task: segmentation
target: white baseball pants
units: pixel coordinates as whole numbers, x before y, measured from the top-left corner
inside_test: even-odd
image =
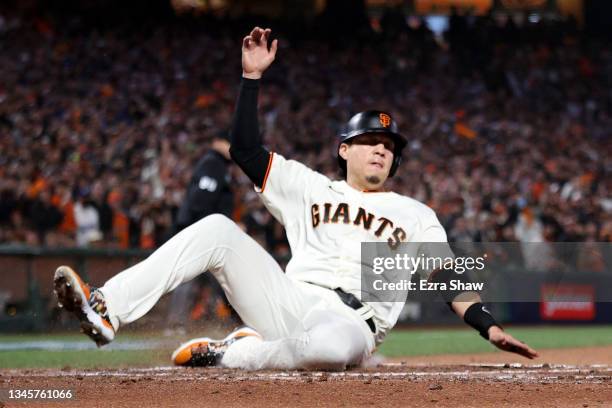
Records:
[[[148,312],[163,295],[206,271],[213,273],[223,289],[229,301],[246,324],[259,332],[264,339],[246,338],[236,342],[229,347],[222,360],[223,366],[247,369],[289,369],[298,368],[343,369],[347,366],[360,364],[374,349],[374,337],[366,323],[354,310],[342,303],[334,291],[292,279],[285,275],[275,260],[256,242],[227,217],[216,214],[204,218],[176,235],[144,260],[113,277],[101,288],[112,323],[116,330],[121,326],[136,320]]]

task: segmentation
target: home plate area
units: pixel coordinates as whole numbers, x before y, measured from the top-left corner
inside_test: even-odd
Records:
[[[78,370],[66,368],[59,370],[3,370],[0,377],[1,389],[72,389],[76,397],[71,400],[37,400],[36,406],[95,406],[139,407],[148,406],[186,407],[191,406],[299,406],[407,406],[416,407],[443,406],[454,407],[511,406],[558,407],[563,406],[596,407],[612,406],[612,367],[606,364],[579,365],[545,364],[508,364],[488,363],[445,365],[411,364],[401,362],[392,362],[340,372],[300,371],[260,371],[252,372],[215,368],[190,368],[160,367],[117,370]],[[23,406],[22,402],[4,399],[3,406]]]

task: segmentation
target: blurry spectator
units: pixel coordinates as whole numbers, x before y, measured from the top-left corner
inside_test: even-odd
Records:
[[[43,187],[36,193],[32,193],[35,195],[29,203],[27,213],[28,219],[37,235],[39,245],[47,245],[47,233],[56,229],[62,221],[63,216],[61,212],[51,201],[51,195],[47,187]]]
[[[465,218],[458,218],[455,222],[452,230],[448,237],[449,240],[455,242],[470,242],[474,241],[474,235],[468,228],[467,222]]]
[[[99,218],[99,228],[103,238],[106,241],[112,241],[113,225],[113,211],[111,207],[108,203],[108,193],[104,191],[104,187],[100,181],[96,181],[92,187],[91,202],[97,211]]]
[[[100,230],[99,214],[88,192],[81,192],[78,200],[74,205],[74,214],[76,226],[76,242],[78,246],[88,246],[102,239],[102,234]]]
[[[606,248],[601,243],[597,243],[593,241],[589,241],[581,244],[580,243],[578,257],[576,264],[576,270],[583,272],[599,272],[601,273],[606,272],[606,263],[604,255]]]
[[[542,223],[536,216],[531,208],[527,207],[519,214],[518,221],[515,227],[515,237],[521,242],[543,242],[544,240]]]

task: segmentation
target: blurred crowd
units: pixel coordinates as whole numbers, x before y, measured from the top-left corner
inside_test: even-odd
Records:
[[[280,47],[276,60],[265,77],[260,96],[260,126],[269,149],[301,161],[332,178],[338,178],[335,137],[351,114],[367,109],[390,110],[409,142],[401,168],[388,187],[432,206],[453,241],[612,241],[612,134],[612,55],[610,43],[585,36],[571,21],[518,21],[498,16],[451,16],[449,29],[443,37],[435,36],[417,16],[407,19],[392,9],[362,35],[334,41],[279,33]],[[199,24],[194,20],[92,27],[76,17],[43,16],[29,17],[4,13],[0,21],[0,242],[53,246],[104,246],[153,248],[165,241],[196,161],[204,154],[213,136],[229,130],[240,77],[240,48],[247,24]],[[282,228],[263,207],[247,178],[237,169],[233,169],[237,221],[275,255],[287,255],[288,248]]]

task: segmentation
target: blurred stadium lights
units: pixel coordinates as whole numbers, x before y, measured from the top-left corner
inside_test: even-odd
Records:
[[[216,11],[221,10],[228,7],[228,0],[170,0],[173,8],[178,12],[182,12],[194,10],[205,12],[212,11]]]
[[[540,20],[540,15],[536,13],[534,13],[529,15],[528,19],[530,23],[538,23]]]
[[[502,5],[507,8],[522,8],[520,9],[529,8],[540,8],[545,6],[549,0],[501,0]]]
[[[282,16],[294,16],[298,15],[306,18],[322,12],[325,8],[326,4],[326,0],[260,0],[256,1],[246,0],[169,0],[174,10],[179,14],[191,12],[198,14],[205,13],[230,12],[233,14],[241,15],[245,14],[260,15],[274,18]]]
[[[449,26],[449,17],[445,15],[429,15],[425,17],[425,21],[429,29],[433,32],[435,36],[439,39],[443,36],[444,32],[448,30]]]
[[[480,15],[491,12],[522,13],[537,12],[541,19],[552,12],[563,16],[572,15],[579,21],[583,20],[585,7],[593,10],[607,10],[612,2],[605,0],[437,0],[132,0],[128,1],[118,0],[3,0],[3,5],[10,4],[19,9],[25,10],[42,9],[54,9],[66,12],[100,10],[111,8],[122,9],[146,10],[148,15],[155,9],[161,14],[173,9],[178,13],[191,12],[198,14],[222,12],[226,11],[233,15],[262,15],[270,17],[281,17],[286,16],[306,18],[324,13],[328,9],[342,9],[348,14],[364,7],[370,15],[376,18],[389,8],[399,8],[407,15],[415,14],[420,16],[433,15],[449,15],[453,9]],[[601,14],[597,11],[593,14]]]
[[[419,15],[449,15],[452,9],[467,10],[475,14],[485,14],[492,10],[498,11],[503,10],[509,12],[538,11],[557,11],[563,15],[572,14],[580,20],[583,7],[584,0],[366,0],[365,5],[369,12],[376,14],[380,10],[392,7],[401,7],[406,13],[415,13]],[[195,10],[204,12],[228,9],[241,9],[245,11],[261,11],[265,14],[279,14],[280,10],[296,9],[308,14],[319,14],[332,4],[332,0],[302,0],[298,1],[276,0],[261,0],[257,1],[239,0],[169,0],[173,8],[178,11]],[[348,8],[350,1],[342,1],[342,6]],[[356,5],[361,2],[354,1]]]

